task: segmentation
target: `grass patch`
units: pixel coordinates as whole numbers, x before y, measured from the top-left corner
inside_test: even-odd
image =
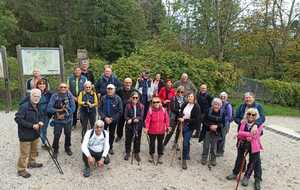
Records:
[[[268,116],[285,116],[296,117],[300,117],[300,109],[299,109],[292,107],[287,107],[279,105],[274,104],[270,104],[264,103],[260,101],[256,101],[259,103],[263,106],[265,113]],[[234,107],[235,111],[237,109],[239,105],[243,102],[241,99],[231,99],[230,101]]]

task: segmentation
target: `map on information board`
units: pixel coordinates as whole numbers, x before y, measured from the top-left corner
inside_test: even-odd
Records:
[[[59,49],[38,49],[22,48],[21,52],[22,60],[23,74],[26,75],[32,75],[33,70],[35,69],[39,69],[42,75],[59,75],[60,73],[60,53]]]
[[[4,78],[4,71],[3,60],[2,53],[0,50],[0,78]]]

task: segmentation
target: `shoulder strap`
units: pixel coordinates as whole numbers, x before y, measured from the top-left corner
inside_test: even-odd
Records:
[[[92,129],[89,139],[93,136],[95,130],[93,129]]]

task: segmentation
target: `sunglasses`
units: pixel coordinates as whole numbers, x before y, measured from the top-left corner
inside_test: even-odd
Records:
[[[90,89],[92,87],[86,87],[84,88]]]
[[[159,101],[154,101],[153,104],[159,104],[161,102]]]
[[[257,114],[247,113],[247,116],[251,116],[255,117],[256,115]]]
[[[132,97],[132,99],[138,99],[140,97]]]
[[[107,88],[107,90],[113,90],[113,88]]]
[[[184,93],[184,91],[177,91],[177,93]]]
[[[60,88],[68,88],[65,86],[60,86]]]

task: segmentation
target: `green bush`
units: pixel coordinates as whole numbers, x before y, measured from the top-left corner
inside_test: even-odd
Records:
[[[300,107],[300,83],[292,82],[285,82],[276,80],[272,80],[268,79],[269,80],[261,80],[262,84],[267,91],[269,95],[264,98],[266,99],[272,103],[277,104],[279,104],[285,106]]]
[[[186,72],[189,76],[189,77],[197,86],[201,83],[207,83],[212,93],[218,93],[225,90],[230,91],[235,87],[238,77],[238,73],[234,69],[233,65],[229,63],[219,63],[211,59],[197,59],[183,52],[177,51],[170,51],[154,45],[150,44],[142,48],[136,53],[126,58],[120,58],[113,66],[114,71],[120,79],[124,79],[125,77],[129,77],[136,80],[141,72],[145,69],[150,70],[151,76],[154,77],[156,73],[161,73],[163,79],[171,79],[174,81],[178,80],[183,72]]]

